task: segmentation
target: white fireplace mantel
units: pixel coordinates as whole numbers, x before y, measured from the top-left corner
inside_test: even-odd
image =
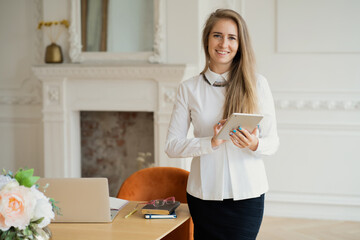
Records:
[[[81,155],[80,132],[80,111],[145,111],[154,112],[154,142],[155,166],[173,166],[186,168],[186,161],[168,159],[164,152],[164,145],[172,109],[176,94],[177,87],[180,81],[194,74],[194,68],[186,65],[139,64],[53,64],[33,66],[34,74],[43,82],[43,111],[44,133],[44,177],[81,177]]]

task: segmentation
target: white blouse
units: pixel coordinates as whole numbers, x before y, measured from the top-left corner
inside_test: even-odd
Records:
[[[201,74],[181,83],[179,87],[168,131],[165,149],[168,156],[172,158],[178,158],[193,157],[186,191],[193,196],[205,200],[221,200],[229,198],[236,200],[258,197],[269,189],[262,155],[270,155],[276,152],[279,145],[274,104],[272,95],[266,79],[262,75],[257,75],[257,88],[259,103],[259,113],[264,115],[259,127],[259,143],[256,151],[236,147],[230,140],[213,149],[211,145],[211,139],[213,135],[213,127],[222,117],[225,98],[225,87],[215,87],[206,82]],[[204,74],[210,83],[226,81],[229,73],[219,75],[209,70]],[[191,122],[194,128],[194,138],[186,138]]]

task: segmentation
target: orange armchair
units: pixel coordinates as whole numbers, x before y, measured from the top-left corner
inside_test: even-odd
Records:
[[[161,199],[172,196],[182,203],[187,203],[186,194],[186,189],[189,172],[180,168],[168,167],[154,167],[140,170],[134,173],[128,178],[124,182],[120,188],[117,197],[123,199],[135,201],[147,201],[157,199]],[[191,219],[189,219],[178,228],[162,239],[165,240],[193,240],[193,224]]]

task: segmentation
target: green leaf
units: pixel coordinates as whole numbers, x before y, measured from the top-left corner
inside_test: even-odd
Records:
[[[24,180],[22,185],[27,186],[25,187],[30,187],[34,185],[40,178],[41,177],[34,176],[30,178]]]
[[[54,200],[53,198],[50,198],[50,202],[52,206],[52,208],[54,212],[55,213],[60,216],[62,216],[61,210],[56,204],[60,203],[59,202]]]
[[[21,233],[25,236],[29,236],[32,235],[32,231],[28,228],[30,227],[26,227],[24,230],[23,229]]]
[[[3,231],[0,230],[1,235],[0,236],[0,240],[4,240],[6,235],[7,235],[7,232]]]
[[[12,178],[14,178],[12,171],[9,170],[7,175],[11,177]]]
[[[6,235],[5,240],[13,240],[15,238],[16,234],[15,232],[10,232]]]
[[[12,177],[10,178],[14,178],[12,171],[8,170],[10,171],[6,171],[5,169],[2,169],[2,175]]]
[[[1,237],[0,239],[3,240],[8,239],[8,236],[12,234],[13,232],[14,234],[14,230],[15,231],[13,227],[12,227],[6,231],[2,232]]]
[[[40,218],[36,220],[31,222],[31,224],[36,224],[36,225],[41,223],[44,218],[43,216],[42,218]]]
[[[41,177],[33,176],[34,170],[35,169],[22,170],[24,169],[18,169],[20,170],[16,173],[15,178],[19,183],[19,185],[22,185],[26,187],[30,187],[34,185],[38,180]]]

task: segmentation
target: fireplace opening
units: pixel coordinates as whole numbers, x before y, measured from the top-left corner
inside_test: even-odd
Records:
[[[119,189],[124,180],[133,173],[141,169],[154,166],[154,116],[153,112],[126,112],[92,111],[80,111],[81,141],[81,177],[104,177],[108,178],[110,196],[116,197]]]

